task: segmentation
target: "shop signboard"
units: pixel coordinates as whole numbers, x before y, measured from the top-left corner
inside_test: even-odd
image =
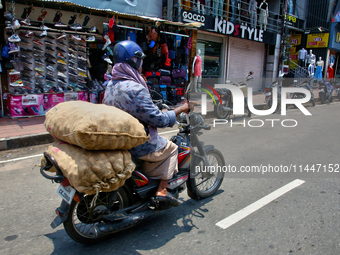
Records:
[[[304,25],[305,21],[295,16],[290,14],[286,14],[285,16],[284,23],[286,26],[290,26],[291,28],[295,28],[301,30],[305,29],[304,28]]]
[[[76,92],[71,94],[77,94],[75,95],[68,95],[72,93],[48,94],[21,95],[15,96],[17,95],[10,95],[9,108],[11,117],[17,117],[38,116],[43,116],[49,110],[53,107],[62,102],[69,101],[73,99],[73,98],[77,98],[77,100],[88,101],[88,92]]]
[[[291,44],[294,45],[300,45],[302,40],[302,35],[300,34],[293,34],[291,37]]]
[[[329,37],[329,33],[320,33],[318,34],[309,34],[307,37],[307,43],[306,48],[326,48],[328,47]]]
[[[83,6],[90,7],[98,9],[105,9],[114,11],[122,13],[131,14],[141,16],[155,17],[162,18],[162,1],[138,0],[122,0],[104,1],[82,0],[54,0],[57,2],[71,2]]]

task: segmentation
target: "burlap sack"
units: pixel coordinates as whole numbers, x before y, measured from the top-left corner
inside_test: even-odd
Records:
[[[50,109],[45,116],[45,127],[47,131],[57,139],[62,140],[68,143],[76,145],[88,150],[114,150],[118,149],[127,150],[137,146],[146,142],[149,138],[146,134],[144,127],[138,120],[131,115],[115,107],[101,104],[94,104],[82,101],[72,101],[61,103]]]
[[[64,176],[68,179],[70,183],[77,191],[88,194],[94,194],[98,191],[108,192],[115,190],[124,185],[125,180],[129,178],[134,170],[135,166],[131,159],[131,156],[129,152],[125,150],[105,151],[89,151],[62,141],[56,140],[53,144],[49,146],[46,152],[50,155],[53,156]],[[46,164],[45,158],[42,156],[41,164],[42,166]],[[54,167],[50,169],[51,173],[56,171]]]

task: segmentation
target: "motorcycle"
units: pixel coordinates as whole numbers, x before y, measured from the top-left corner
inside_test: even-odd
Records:
[[[335,90],[334,88],[335,94],[338,98],[340,101],[340,86],[337,82],[335,85],[334,83]]]
[[[298,84],[294,84],[293,87],[298,87],[306,89],[310,91],[311,97],[311,98],[309,102],[311,102],[314,108],[315,104],[315,101],[314,96],[313,89],[310,85],[309,81],[303,81],[303,82]],[[293,99],[294,98],[305,98],[305,94],[303,93],[290,93],[290,97]],[[297,108],[295,104],[294,106],[296,108]]]
[[[333,100],[332,94],[333,92],[333,86],[328,82],[320,82],[319,85],[319,97],[322,104],[325,104],[327,100],[330,102],[334,101]]]
[[[273,83],[269,86],[265,87],[265,101],[267,104],[269,109],[270,107],[271,109],[273,102],[273,94],[272,92],[275,87],[277,88],[277,108],[275,109],[281,109],[281,92],[283,77],[284,74],[282,74],[281,76],[280,74],[278,81],[272,82]],[[288,105],[286,105],[286,110],[288,107]]]
[[[223,119],[230,118],[231,113],[233,109],[233,104],[231,91],[225,88],[220,88],[215,90],[218,92],[218,93],[222,103],[222,105],[218,99],[215,106],[214,104],[214,110],[215,116],[219,119]],[[235,84],[234,82],[234,85],[239,86],[244,93],[245,95],[245,103],[244,101],[245,108],[245,112],[248,117],[251,117],[251,111],[249,110],[247,96],[247,82],[252,79],[254,79],[250,76],[252,76],[253,72],[250,72],[246,78],[246,81]]]
[[[45,152],[46,165],[40,168],[40,173],[46,178],[60,184],[57,192],[63,199],[56,211],[57,216],[50,225],[54,229],[62,223],[66,232],[74,241],[84,244],[95,244],[106,238],[111,234],[130,228],[160,211],[171,208],[164,202],[160,202],[154,199],[160,181],[148,178],[142,174],[136,160],[136,169],[122,187],[115,191],[109,192],[99,192],[97,196],[80,193],[74,189],[63,175],[55,159]],[[172,137],[171,141],[178,145],[178,165],[179,171],[168,183],[167,189],[174,197],[178,198],[180,193],[187,189],[188,196],[195,200],[212,196],[217,192],[223,180],[224,173],[220,171],[216,172],[211,170],[204,171],[203,169],[225,165],[224,156],[212,145],[206,145],[197,138],[202,134],[202,130],[211,130],[210,125],[204,125],[204,119],[199,115],[195,113],[186,114],[182,113],[178,123],[179,130],[178,134]],[[56,175],[46,174],[53,165],[57,171]],[[160,104],[159,109],[170,109],[166,104]]]

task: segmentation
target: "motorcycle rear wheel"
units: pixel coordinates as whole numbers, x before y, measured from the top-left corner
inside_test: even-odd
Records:
[[[326,102],[326,97],[325,93],[319,93],[319,97],[322,104],[325,104]]]
[[[338,92],[338,98],[340,101],[340,92]]]
[[[195,163],[195,165],[190,174],[190,178],[189,182],[190,188],[188,188],[188,193],[191,198],[197,200],[201,198],[206,198],[211,196],[215,194],[219,188],[222,183],[224,175],[224,171],[215,171],[209,178],[205,178],[203,173],[200,171],[196,172],[196,166],[199,166],[199,169],[204,169],[205,165],[201,158],[200,161]],[[215,149],[205,152],[210,165],[215,167],[220,166],[221,170],[225,165],[225,161],[223,156],[221,152]]]
[[[315,107],[316,103],[315,105],[315,100],[313,99],[311,99],[312,106]]]
[[[93,218],[95,211],[99,212],[107,209],[109,201],[110,192],[100,192],[98,197],[96,203],[94,210],[90,210],[90,205],[94,195],[86,195],[83,201],[80,202],[72,201],[69,214],[67,220],[63,224],[65,230],[70,237],[75,241],[79,243],[89,245],[99,243],[109,236],[107,236],[100,238],[93,238],[90,233],[91,227],[95,225],[99,221]],[[131,200],[129,197],[127,192],[124,187],[118,189],[116,201],[111,209],[113,211],[122,209],[127,207],[131,205]]]

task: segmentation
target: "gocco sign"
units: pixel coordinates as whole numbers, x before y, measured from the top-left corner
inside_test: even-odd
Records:
[[[202,24],[203,27],[204,25],[205,20],[206,20],[204,15],[202,15],[194,13],[187,11],[183,11],[182,14],[183,21],[186,22],[190,23],[197,22],[201,22]]]

